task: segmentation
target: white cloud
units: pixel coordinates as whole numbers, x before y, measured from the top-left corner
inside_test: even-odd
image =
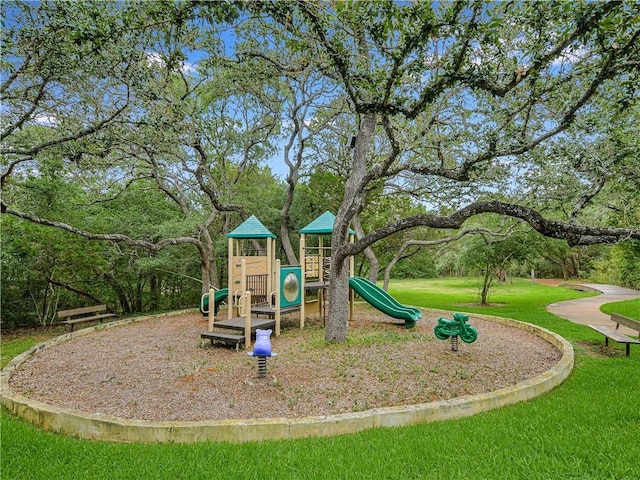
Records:
[[[35,123],[46,126],[54,126],[59,124],[59,120],[57,119],[55,115],[51,115],[43,113],[40,113],[33,116],[32,119]]]
[[[554,60],[553,65],[558,66],[562,64],[569,63],[571,64],[576,63],[589,54],[589,49],[583,45],[579,45],[577,46],[570,46],[562,52],[562,53],[558,58]]]
[[[150,67],[154,66],[165,67],[167,64],[163,57],[159,53],[155,52],[148,52],[144,55],[146,55],[147,63]],[[196,73],[196,63],[188,61],[183,61],[180,68],[182,72],[187,73]]]
[[[158,65],[162,66],[166,65],[166,63],[160,54],[156,52],[147,52],[146,55],[147,63],[149,66]]]
[[[186,73],[194,73],[196,70],[196,65],[193,63],[192,63],[185,61],[182,66],[182,71]]]

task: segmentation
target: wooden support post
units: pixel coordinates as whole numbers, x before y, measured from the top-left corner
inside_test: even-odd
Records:
[[[301,276],[300,280],[301,296],[300,313],[300,317],[299,321],[300,329],[304,329],[305,317],[305,305],[306,301],[305,297],[306,265],[306,255],[305,234],[301,234],[300,239],[300,252]]]
[[[267,285],[266,291],[267,295],[273,287],[276,266],[275,247],[275,242],[273,238],[268,237],[266,240],[266,261]]]
[[[251,291],[245,291],[245,294],[241,297],[244,299],[242,307],[244,319],[245,343],[245,349],[249,349],[251,346]]]
[[[233,273],[234,243],[234,239],[229,237],[228,242],[228,277],[227,286],[228,290],[227,309],[228,310],[227,317],[230,321],[233,317],[234,303],[234,295],[235,289],[233,283]]]
[[[209,291],[208,314],[208,332],[212,332],[214,328],[215,316],[215,292],[213,288],[210,288]]]
[[[275,292],[275,335],[278,336],[280,335],[281,309],[281,280],[281,263],[280,259],[276,259],[275,264],[276,265],[275,278],[276,285]]]

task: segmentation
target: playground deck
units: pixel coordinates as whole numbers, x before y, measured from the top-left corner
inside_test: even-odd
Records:
[[[310,290],[315,290],[322,289],[326,287],[328,287],[328,282],[320,281],[314,281],[312,282],[307,282],[304,284],[304,288]]]
[[[238,318],[226,319],[214,322],[214,327],[227,329],[232,330],[237,330],[244,331],[244,317],[236,317]],[[251,317],[251,330],[253,333],[257,329],[266,329],[271,328],[275,326],[275,320],[268,318],[263,318]],[[253,314],[255,312],[252,310]]]

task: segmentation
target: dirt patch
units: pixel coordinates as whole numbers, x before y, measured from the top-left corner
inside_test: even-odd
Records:
[[[16,370],[10,381],[12,390],[34,399],[61,407],[128,418],[157,421],[170,420],[188,421],[233,418],[296,417],[345,413],[386,406],[415,404],[492,391],[538,375],[557,363],[561,355],[554,346],[526,331],[470,317],[470,322],[479,332],[478,340],[472,344],[460,343],[459,352],[451,352],[449,340],[437,340],[432,333],[438,318],[451,313],[426,311],[414,329],[406,329],[375,310],[359,306],[355,320],[349,324],[349,341],[343,344],[325,344],[322,323],[317,319],[309,319],[304,330],[298,329],[295,317],[284,324],[282,335],[272,339],[273,350],[279,355],[268,360],[266,378],[257,378],[257,360],[227,347],[202,347],[199,333],[205,331],[207,323],[199,313],[168,316],[94,332],[40,351]]]
[[[508,305],[505,303],[488,303],[484,305],[480,303],[456,303],[455,306],[462,307],[470,307],[481,308],[500,307]]]
[[[536,283],[552,286],[559,286],[567,282],[566,280],[558,279],[547,279],[535,278],[534,281]]]
[[[606,346],[603,342],[583,341],[577,341],[576,343],[579,348],[583,349],[586,354],[592,357],[601,358],[612,358],[621,357],[625,356],[625,352],[611,346]]]

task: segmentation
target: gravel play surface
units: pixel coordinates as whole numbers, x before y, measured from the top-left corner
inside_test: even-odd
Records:
[[[528,332],[470,316],[470,322],[479,332],[478,340],[470,345],[459,341],[459,352],[452,352],[449,340],[437,340],[432,333],[438,317],[451,318],[451,313],[426,310],[414,329],[409,329],[373,309],[359,305],[348,332],[349,340],[344,344],[325,344],[322,322],[317,319],[307,320],[305,330],[299,330],[297,317],[284,318],[281,336],[272,338],[273,350],[278,356],[268,360],[266,378],[257,377],[257,360],[226,346],[203,346],[199,334],[207,329],[207,320],[198,313],[164,316],[141,322],[93,332],[42,350],[17,369],[10,381],[11,389],[30,398],[61,407],[134,419],[157,421],[316,416],[352,412],[387,406],[416,404],[493,391],[535,376],[551,368],[562,356],[551,344]]]

